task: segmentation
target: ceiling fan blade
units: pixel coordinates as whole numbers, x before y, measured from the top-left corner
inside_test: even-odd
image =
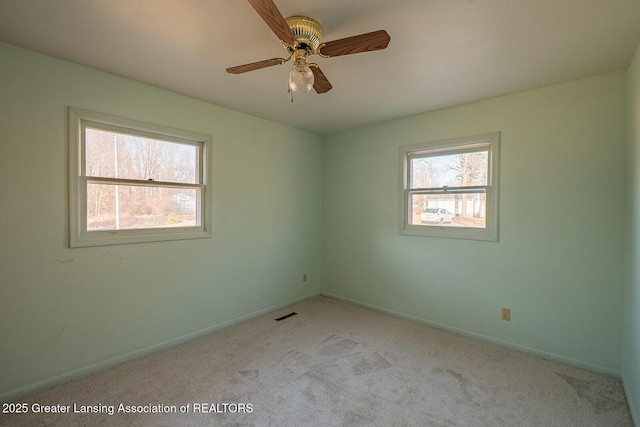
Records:
[[[309,64],[309,66],[312,71],[314,75],[314,84],[313,86],[316,92],[319,94],[325,93],[332,89],[333,87],[326,77],[317,64],[313,63]]]
[[[234,74],[239,74],[268,67],[285,63],[288,59],[280,58],[275,58],[256,62],[242,65],[228,68],[225,70],[229,73]]]
[[[385,49],[390,41],[390,35],[384,30],[380,30],[367,33],[323,43],[318,50],[322,56],[330,57],[346,55]]]
[[[249,2],[277,37],[282,41],[290,45],[295,45],[296,40],[292,31],[288,25],[285,19],[275,5],[272,0],[248,0]]]

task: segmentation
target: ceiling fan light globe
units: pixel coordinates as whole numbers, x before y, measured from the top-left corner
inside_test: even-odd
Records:
[[[301,64],[297,64],[292,66],[289,75],[289,87],[294,91],[300,93],[304,93],[310,91],[314,84],[314,75],[309,66]]]

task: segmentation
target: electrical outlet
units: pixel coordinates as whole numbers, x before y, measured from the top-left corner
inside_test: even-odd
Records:
[[[302,282],[305,283],[307,282],[307,273],[303,273]]]
[[[508,308],[502,308],[501,311],[501,319],[506,321],[510,321],[511,314],[511,310]]]

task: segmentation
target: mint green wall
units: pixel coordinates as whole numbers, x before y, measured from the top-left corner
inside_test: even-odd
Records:
[[[320,284],[321,140],[319,136],[289,128],[135,82],[6,45],[0,44],[0,357],[0,400],[4,401],[189,338],[243,318],[318,293]],[[67,106],[73,106],[212,135],[213,239],[73,249],[67,249]],[[301,284],[304,271],[310,276],[307,284]]]
[[[621,365],[625,222],[626,71],[609,74],[400,119],[323,139],[323,293],[442,327],[606,373],[620,375]],[[399,146],[485,133],[501,131],[500,242],[488,242],[399,235]],[[511,308],[512,322],[500,320],[500,307]]]
[[[628,157],[628,212],[629,216],[627,261],[628,273],[625,291],[623,360],[622,375],[628,400],[635,422],[640,424],[640,383],[640,48],[639,46],[628,73]]]

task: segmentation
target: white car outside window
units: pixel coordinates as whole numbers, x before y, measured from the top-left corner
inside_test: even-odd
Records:
[[[441,224],[446,223],[453,223],[454,215],[446,209],[442,208],[426,208],[421,215],[421,223],[439,223]]]

